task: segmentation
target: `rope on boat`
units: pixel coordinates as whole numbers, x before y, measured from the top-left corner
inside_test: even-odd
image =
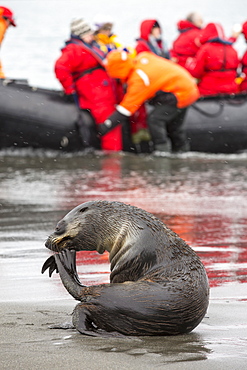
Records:
[[[245,92],[240,92],[242,93],[232,94],[223,94],[212,96],[205,96],[200,98],[199,101],[205,101],[214,102],[218,103],[219,107],[218,111],[214,113],[209,113],[206,111],[200,108],[195,104],[191,105],[192,108],[207,117],[212,117],[210,118],[218,117],[223,111],[225,103],[226,104],[234,106],[239,106],[243,105],[247,103],[247,93]],[[221,100],[219,102],[219,96]]]
[[[224,107],[224,102],[222,101],[220,102],[219,103],[219,110],[217,112],[213,113],[209,113],[205,111],[197,106],[196,105],[196,104],[191,105],[191,107],[203,115],[207,117],[211,117],[212,118],[220,116],[222,114]]]

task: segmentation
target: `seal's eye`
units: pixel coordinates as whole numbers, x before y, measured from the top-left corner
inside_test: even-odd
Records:
[[[85,212],[88,208],[89,207],[84,207],[80,209],[79,212],[81,213]]]
[[[55,233],[58,235],[60,235],[64,233],[66,229],[66,224],[64,220],[61,220],[57,225],[55,229]]]

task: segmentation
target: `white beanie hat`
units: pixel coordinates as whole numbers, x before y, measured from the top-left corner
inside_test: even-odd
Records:
[[[87,23],[82,19],[73,19],[70,26],[71,28],[71,34],[75,35],[81,38],[93,32],[91,28],[88,23]]]

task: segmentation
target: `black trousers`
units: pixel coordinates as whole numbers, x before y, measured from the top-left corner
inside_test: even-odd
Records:
[[[173,105],[165,104],[160,105],[156,105],[153,110],[149,113],[148,118],[148,124],[150,132],[154,145],[154,147],[161,144],[166,144],[168,138],[171,140],[172,152],[183,152],[189,150],[189,145],[183,125],[184,120],[187,108],[180,109]]]

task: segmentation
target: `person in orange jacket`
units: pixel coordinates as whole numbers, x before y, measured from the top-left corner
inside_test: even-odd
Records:
[[[170,151],[169,144],[171,144],[173,152],[180,152],[189,150],[188,142],[183,127],[183,122],[187,107],[199,98],[199,92],[195,82],[191,75],[182,67],[171,61],[149,52],[145,52],[141,53],[132,59],[126,51],[111,51],[107,56],[105,65],[108,73],[112,78],[118,78],[126,82],[127,86],[127,90],[122,100],[118,105],[115,110],[98,128],[99,134],[104,135],[132,115],[144,102],[148,102],[153,106],[153,110],[148,114],[148,124],[155,150],[160,151]]]
[[[9,9],[3,6],[0,6],[0,45],[1,45],[4,38],[6,32],[9,26],[11,25],[15,27],[16,27],[16,24],[13,17],[13,12]],[[1,60],[0,63],[0,79],[4,79],[5,77],[5,75],[2,69]]]

